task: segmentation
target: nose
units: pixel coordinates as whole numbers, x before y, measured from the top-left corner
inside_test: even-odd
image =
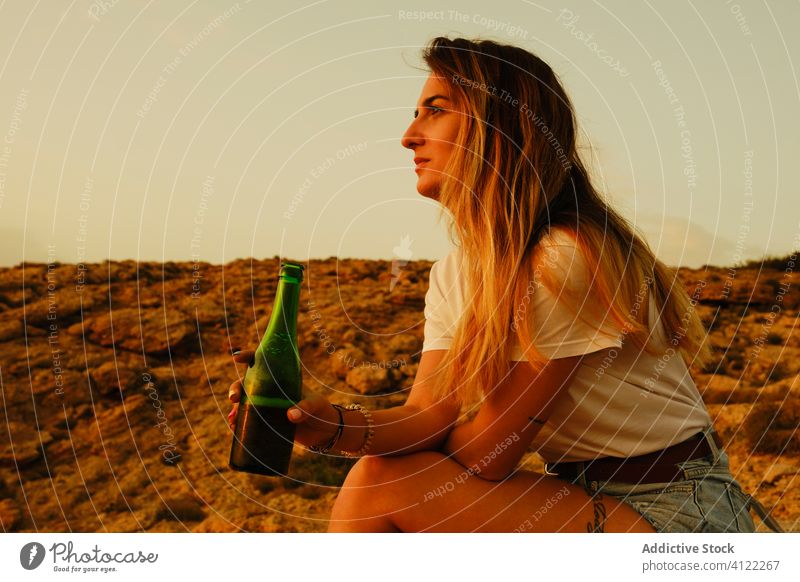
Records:
[[[409,126],[401,139],[401,143],[403,147],[413,150],[423,142],[423,137],[421,136],[417,122],[417,119],[414,119]]]

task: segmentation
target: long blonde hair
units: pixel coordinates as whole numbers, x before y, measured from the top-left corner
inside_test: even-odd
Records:
[[[705,342],[706,331],[676,273],[661,262],[625,219],[607,204],[593,186],[576,147],[577,126],[573,107],[554,71],[538,57],[520,48],[488,40],[436,37],[423,50],[423,58],[432,73],[449,82],[455,107],[462,115],[453,151],[443,172],[439,196],[443,215],[449,210],[448,229],[452,241],[461,247],[466,296],[465,309],[455,329],[453,343],[444,357],[435,383],[438,397],[452,397],[462,404],[479,400],[508,374],[514,333],[531,366],[538,372],[548,361],[531,342],[530,316],[514,321],[516,307],[525,303],[531,279],[541,263],[541,240],[551,227],[562,227],[574,237],[587,265],[596,266],[589,289],[590,300],[606,309],[607,320],[639,348],[658,355],[648,338],[647,310],[633,307],[643,287],[649,286],[668,339],[687,364],[707,364],[712,354]],[[572,300],[569,292],[559,289],[545,271],[540,282],[567,304]]]

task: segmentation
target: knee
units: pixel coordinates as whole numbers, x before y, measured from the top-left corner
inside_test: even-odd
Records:
[[[348,474],[344,484],[345,487],[368,487],[383,484],[391,480],[389,475],[396,471],[394,459],[389,457],[375,456],[367,456],[359,459],[351,469]]]
[[[440,453],[432,451],[424,451],[400,456],[370,456],[362,457],[352,468],[348,475],[344,485],[361,487],[378,486],[389,486],[395,484],[401,484],[404,479],[412,477],[446,457]]]

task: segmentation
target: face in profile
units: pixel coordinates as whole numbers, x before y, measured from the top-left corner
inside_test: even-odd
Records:
[[[414,119],[401,140],[402,145],[414,151],[415,171],[418,177],[417,190],[420,194],[435,200],[438,199],[439,189],[443,177],[442,172],[454,148],[454,142],[457,134],[461,116],[456,110],[447,80],[431,74],[424,85],[414,113]]]

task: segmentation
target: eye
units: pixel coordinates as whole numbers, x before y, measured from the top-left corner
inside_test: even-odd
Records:
[[[443,108],[432,105],[429,105],[425,107],[430,113],[430,115],[435,115],[437,114],[445,111],[445,109]],[[417,118],[419,114],[419,110],[415,110],[414,113],[414,118]]]

